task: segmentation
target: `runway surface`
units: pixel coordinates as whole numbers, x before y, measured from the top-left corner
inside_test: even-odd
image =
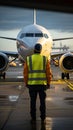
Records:
[[[41,124],[39,106],[40,106],[39,97],[37,97],[37,105],[36,103],[37,111],[37,119],[36,124],[32,125],[30,122],[30,101],[28,90],[28,88],[24,87],[23,76],[23,68],[19,67],[15,68],[11,67],[9,68],[6,74],[6,80],[0,79],[0,129],[3,130],[73,130],[73,92],[68,86],[68,85],[70,82],[73,86],[73,74],[70,75],[70,79],[69,81],[61,80],[61,76],[60,78],[61,73],[58,67],[56,67],[52,66],[53,76],[53,78],[51,82],[50,89],[49,88],[46,92],[47,95],[46,100],[46,124]]]

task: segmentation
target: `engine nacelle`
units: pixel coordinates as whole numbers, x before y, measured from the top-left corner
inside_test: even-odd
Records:
[[[68,73],[73,72],[73,54],[69,52],[70,53],[67,53],[61,56],[60,60],[59,61],[59,65],[62,71],[63,72]]]
[[[0,53],[0,71],[1,73],[5,71],[6,71],[6,70],[8,66],[9,59],[8,59],[7,55],[1,52]]]

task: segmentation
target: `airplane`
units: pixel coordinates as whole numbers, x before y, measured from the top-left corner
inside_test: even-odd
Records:
[[[73,39],[73,37],[61,38],[56,39],[52,39],[52,38],[49,32],[46,28],[42,26],[37,24],[36,21],[36,11],[34,8],[34,20],[33,24],[28,25],[26,26],[18,33],[17,38],[12,38],[8,37],[0,36],[0,38],[11,40],[14,40],[17,46],[17,52],[0,51],[0,77],[2,76],[5,80],[6,72],[6,71],[9,65],[9,61],[8,57],[11,56],[15,57],[14,60],[19,57],[20,57],[20,58],[23,62],[25,61],[27,56],[34,54],[34,48],[35,44],[39,43],[40,45],[41,43],[42,47],[41,55],[48,57],[49,61],[50,60],[58,56],[60,56],[59,65],[60,68],[62,72],[61,77],[62,79],[66,78],[69,79],[69,73],[73,72],[73,52],[59,52],[55,53],[57,52],[52,52],[52,47],[53,41],[65,40],[69,39]]]

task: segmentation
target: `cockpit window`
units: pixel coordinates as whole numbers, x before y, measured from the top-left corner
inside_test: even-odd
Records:
[[[46,33],[42,34],[44,33],[22,33],[20,37],[20,38],[29,37],[42,37],[49,38],[47,34]]]
[[[35,37],[43,37],[43,33],[35,33]]]
[[[34,34],[32,33],[26,33],[25,36],[28,37],[34,37]]]

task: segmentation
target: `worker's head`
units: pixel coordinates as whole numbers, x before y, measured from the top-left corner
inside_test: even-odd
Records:
[[[34,46],[34,52],[36,53],[40,53],[42,49],[42,45],[38,43]]]

